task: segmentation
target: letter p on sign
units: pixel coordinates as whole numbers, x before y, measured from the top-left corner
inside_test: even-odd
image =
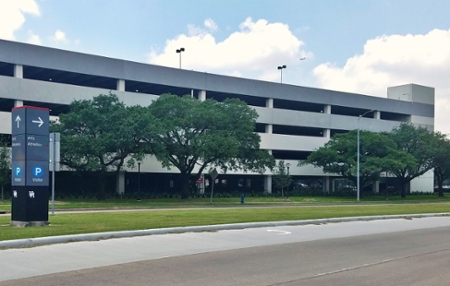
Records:
[[[15,169],[15,173],[16,177],[20,177],[21,175],[21,169],[18,165]]]
[[[42,167],[40,166],[35,166],[33,169],[33,176],[38,178],[42,177],[43,173]]]

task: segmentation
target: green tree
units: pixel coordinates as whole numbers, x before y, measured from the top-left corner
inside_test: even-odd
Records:
[[[361,186],[363,187],[379,179],[381,172],[389,171],[394,167],[404,167],[406,162],[411,162],[411,158],[406,153],[398,151],[394,142],[384,133],[378,133],[362,130],[360,133],[360,178]],[[322,168],[325,173],[338,174],[356,183],[357,175],[357,130],[353,130],[347,133],[336,134],[324,145],[310,154],[304,162],[300,162],[299,165],[310,164]]]
[[[401,187],[401,196],[402,198],[406,197],[407,189],[407,185],[412,180],[422,175],[433,168],[438,150],[438,140],[444,136],[422,127],[415,126],[409,123],[402,123],[399,127],[395,128],[389,133],[389,137],[396,143],[396,148],[410,155],[408,162],[395,166],[390,169],[390,173],[394,174],[397,178]]]
[[[11,179],[11,149],[7,147],[6,143],[2,142],[0,142],[0,180],[1,196],[1,200],[4,200],[4,189],[5,185],[9,183]]]
[[[286,188],[292,184],[292,179],[288,172],[287,171],[287,167],[284,161],[279,161],[277,166],[274,168],[273,173],[274,174],[273,181],[275,186],[281,189],[282,195],[283,198],[284,196],[284,188]]]
[[[125,161],[127,157],[135,151],[140,138],[138,134],[142,131],[142,124],[145,118],[138,115],[143,109],[136,107],[127,108],[115,95],[111,93],[107,95],[102,94],[90,100],[78,100],[71,103],[69,113],[60,115],[59,120],[53,123],[51,127],[52,132],[61,132],[61,163],[73,169],[80,171],[91,171],[98,172],[99,176],[99,189],[97,193],[97,198],[102,200],[105,196],[105,179],[108,171],[114,171],[119,172],[126,163],[129,167],[134,167],[135,162],[133,157]]]
[[[256,111],[252,109],[243,102],[236,99],[228,99],[223,102],[208,99],[203,102],[189,96],[180,97],[172,94],[163,94],[148,107],[154,122],[148,130],[147,145],[152,152],[165,168],[175,167],[180,171],[182,186],[182,198],[187,198],[189,194],[189,179],[196,166],[198,167],[197,177],[199,176],[207,166],[218,167],[223,170],[237,170],[262,172],[267,168],[274,168],[274,157],[264,150],[260,150],[260,136],[254,132],[257,115]]]
[[[434,162],[434,171],[435,179],[437,183],[439,196],[442,197],[444,196],[442,185],[445,180],[450,179],[450,141],[447,137],[442,137],[438,138],[437,147],[437,151]]]

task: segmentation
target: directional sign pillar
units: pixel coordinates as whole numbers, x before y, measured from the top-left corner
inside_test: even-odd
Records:
[[[49,191],[49,109],[30,106],[20,106],[12,109],[12,179],[11,183],[12,187],[12,200],[11,225],[16,226],[36,226],[48,224],[48,213],[49,209],[48,205]]]

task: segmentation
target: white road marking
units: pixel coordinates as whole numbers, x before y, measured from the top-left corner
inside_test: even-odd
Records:
[[[276,230],[268,229],[267,232],[276,232],[278,236],[279,235],[286,235],[291,234],[291,232],[282,230]]]

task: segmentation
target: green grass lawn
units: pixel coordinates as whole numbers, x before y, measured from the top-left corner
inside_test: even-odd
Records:
[[[6,240],[60,235],[127,230],[135,230],[183,226],[208,225],[232,223],[313,219],[338,217],[404,214],[450,212],[450,204],[435,203],[425,203],[416,204],[364,205],[339,206],[335,205],[279,207],[251,207],[247,205],[237,208],[190,209],[151,210],[145,211],[94,213],[58,214],[49,217],[50,226],[19,228],[9,226],[11,216],[0,216],[0,240]]]
[[[99,201],[95,199],[79,199],[55,201],[55,210],[80,209],[103,209],[107,208],[112,209],[119,208],[174,208],[197,207],[218,207],[235,206],[240,205],[240,198],[213,198],[213,203],[210,205],[210,198],[199,198],[183,200],[175,198],[169,198],[165,199],[147,199],[139,201],[132,199],[108,199],[103,201]],[[245,198],[245,205],[274,205],[287,204],[291,205],[298,204],[344,204],[357,203],[356,198],[344,197],[333,197],[329,196],[325,197],[318,196],[316,197],[292,197],[288,198],[266,197],[251,197]],[[425,203],[446,202],[450,202],[450,196],[439,197],[436,195],[409,196],[403,199],[399,196],[391,197],[387,199],[383,196],[372,196],[361,199],[360,204],[367,203],[404,203],[421,202]],[[11,205],[10,201],[0,201],[0,211],[11,211]]]

